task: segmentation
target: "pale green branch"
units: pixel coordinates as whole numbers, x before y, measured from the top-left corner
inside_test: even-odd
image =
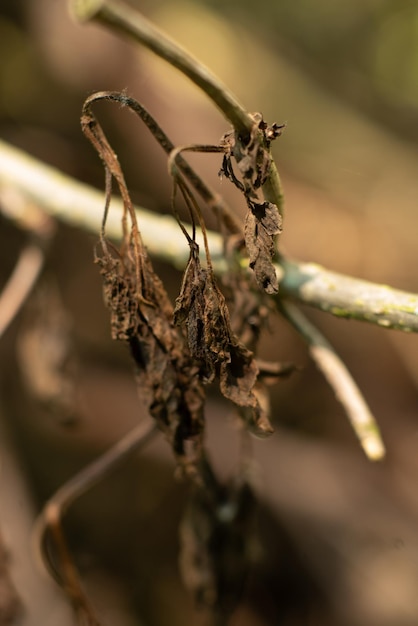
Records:
[[[285,296],[340,317],[348,319],[352,318],[373,323],[385,328],[393,328],[409,332],[418,332],[418,295],[336,273],[315,264],[282,259],[277,267],[280,284],[279,298]],[[34,204],[47,214],[76,227],[98,234],[100,230],[104,205],[104,192],[100,192],[67,176],[55,169],[40,162],[23,152],[0,141],[0,211],[4,209],[1,199],[3,194],[13,189],[17,190],[32,202],[24,202],[16,208],[17,214],[5,213],[8,218],[18,221],[30,220]],[[159,215],[138,207],[137,218],[143,239],[151,255],[181,269],[187,264],[189,253],[183,234],[172,216]],[[223,255],[222,238],[217,233],[208,232],[210,250],[215,272],[219,274],[227,269]],[[121,235],[122,204],[119,198],[114,198],[107,223],[107,234],[114,239],[119,239]],[[202,241],[200,233],[197,240]]]
[[[310,354],[313,360],[326,379],[345,411],[351,425],[367,457],[371,460],[381,460],[385,454],[385,449],[377,423],[362,394],[347,368],[332,346],[320,332],[303,314],[294,304],[282,300],[279,305],[281,312],[304,339],[308,345]]]
[[[303,263],[295,261],[283,260],[281,266],[284,274],[281,284],[281,296],[289,296],[299,301],[341,318],[365,321],[387,328],[402,330],[406,332],[418,332],[418,295],[395,289],[387,285],[380,285],[330,271],[314,263]]]

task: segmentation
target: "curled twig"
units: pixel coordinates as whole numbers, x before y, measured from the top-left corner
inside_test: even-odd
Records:
[[[221,221],[229,233],[242,233],[242,227],[233,212],[227,204],[223,197],[212,189],[179,154],[176,158],[176,164],[178,168],[200,196],[209,207]],[[84,104],[84,111],[90,108],[92,104],[103,100],[112,101],[118,103],[122,106],[127,107],[138,116],[147,127],[155,139],[167,154],[169,155],[183,151],[184,149],[177,149],[161,127],[153,117],[142,104],[125,93],[109,91],[100,91],[87,98]],[[219,152],[224,150],[215,147],[212,151],[208,145],[206,152]]]

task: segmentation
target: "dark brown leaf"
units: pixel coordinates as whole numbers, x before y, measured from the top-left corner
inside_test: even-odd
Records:
[[[270,167],[271,159],[268,149],[271,140],[278,136],[282,127],[275,124],[271,127],[267,127],[260,114],[253,114],[254,124],[249,140],[245,143],[232,132],[225,135],[221,143],[225,149],[226,153],[220,173],[230,179],[238,189],[243,192],[249,209],[246,218],[244,234],[246,245],[250,259],[250,267],[254,270],[257,282],[268,294],[278,293],[278,282],[275,269],[272,260],[275,250],[274,241],[275,236],[281,233],[282,225],[282,219],[277,206],[270,202],[259,202],[257,191],[265,182]],[[238,180],[234,173],[231,160],[234,156],[243,181]]]
[[[138,386],[148,409],[166,435],[183,470],[195,472],[201,454],[204,425],[204,391],[195,362],[190,353],[182,332],[173,323],[173,307],[159,278],[155,273],[140,234],[136,221],[136,216],[120,165],[90,107],[95,100],[108,98],[108,93],[88,97],[83,108],[82,127],[104,162],[106,174],[106,202],[99,250],[95,256],[103,276],[105,300],[111,311],[111,321],[112,337],[128,344],[135,363]],[[105,223],[111,196],[111,178],[116,179],[123,202],[124,212],[122,217],[123,239],[121,249],[117,250],[105,240]]]
[[[250,207],[246,217],[244,231],[246,245],[250,261],[250,266],[254,271],[257,282],[268,294],[273,294],[278,292],[278,282],[276,272],[272,260],[274,253],[274,236],[269,231],[275,231],[275,235],[279,232],[280,216],[276,207],[271,203],[265,203],[268,207],[261,219],[257,217],[256,213]],[[259,215],[263,212],[258,211]]]
[[[257,401],[256,407],[243,407],[239,409],[239,414],[242,419],[251,433],[260,438],[264,438],[270,436],[275,431],[270,421],[270,399],[265,384],[262,382],[258,381],[252,390]]]
[[[205,382],[211,382],[216,375],[219,375],[221,393],[237,405],[257,409],[257,400],[252,391],[257,379],[258,370],[253,353],[242,344],[234,334],[231,328],[229,313],[224,297],[217,285],[212,272],[201,267],[196,244],[192,243],[189,261],[185,271],[181,292],[176,302],[174,317],[176,324],[185,323],[190,352],[200,365],[200,375]]]

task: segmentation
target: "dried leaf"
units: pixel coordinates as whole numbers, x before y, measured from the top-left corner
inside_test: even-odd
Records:
[[[253,393],[257,400],[257,404],[255,408],[249,407],[243,407],[239,409],[239,414],[241,418],[247,426],[248,430],[254,435],[260,438],[264,438],[270,436],[275,431],[270,421],[270,399],[265,384],[262,382],[258,381],[253,389]]]
[[[274,244],[274,236],[281,232],[281,217],[276,206],[268,201],[262,204],[251,203],[246,217],[244,229],[245,239],[246,245],[250,260],[250,266],[254,271],[257,282],[268,294],[273,294],[278,292],[278,282],[276,272],[272,260],[275,251]]]
[[[281,233],[282,225],[282,219],[277,206],[270,202],[259,202],[257,191],[265,182],[270,167],[271,159],[268,149],[271,140],[279,135],[282,127],[275,124],[268,128],[260,114],[253,114],[254,126],[246,144],[232,132],[225,135],[222,141],[226,153],[220,173],[230,179],[244,194],[249,209],[246,217],[244,234],[246,246],[250,259],[250,267],[254,270],[257,282],[268,294],[278,293],[278,282],[275,269],[272,260],[275,250],[274,241],[275,236]],[[231,161],[232,155],[235,159],[242,178],[242,183],[238,180],[234,173]]]
[[[216,283],[212,272],[201,267],[197,247],[194,242],[191,246],[190,258],[184,276],[181,292],[176,302],[174,317],[176,324],[185,323],[190,351],[192,355],[200,364],[200,375],[205,382],[211,382],[217,373],[220,381],[220,389],[223,395],[239,406],[257,408],[257,401],[252,391],[258,375],[258,369],[252,352],[244,346],[232,332],[228,309],[223,295]]]
[[[204,392],[196,367],[182,336],[172,321],[172,308],[162,284],[153,269],[144,247],[140,242],[142,290],[138,293],[135,270],[131,266],[130,255],[126,253],[120,258],[116,259],[105,252],[98,259],[104,279],[105,299],[111,311],[112,337],[127,342],[136,366],[137,383],[148,409],[168,438],[179,461],[185,471],[193,470],[201,453],[204,424],[203,416]]]
[[[181,290],[176,302],[174,310],[174,323],[179,326],[185,323],[188,343],[191,354],[199,364],[200,377],[205,382],[212,382],[215,376],[215,365],[208,351],[206,321],[205,287],[207,282],[207,271],[201,267],[199,256],[199,246],[194,242],[190,242],[190,257],[184,273]]]
[[[173,307],[159,278],[155,273],[138,229],[134,208],[116,155],[111,148],[99,124],[90,109],[91,103],[98,99],[107,99],[109,95],[105,92],[88,98],[84,106],[82,120],[83,129],[104,162],[106,174],[106,202],[99,250],[95,256],[103,276],[105,300],[110,309],[112,337],[125,342],[129,347],[137,369],[137,383],[148,409],[166,435],[180,464],[184,471],[195,471],[202,451],[204,395],[204,391],[195,362],[190,353],[182,332],[173,323]],[[105,224],[111,196],[111,178],[116,179],[123,202],[124,212],[122,217],[123,239],[120,249],[116,250],[105,238]]]

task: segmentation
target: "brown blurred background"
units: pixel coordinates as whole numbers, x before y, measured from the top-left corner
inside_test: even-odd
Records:
[[[418,5],[410,0],[354,0],[331,3],[321,0],[131,1],[153,21],[197,55],[231,87],[250,111],[261,110],[267,122],[286,122],[286,130],[274,148],[286,196],[286,218],[282,246],[288,256],[324,264],[331,269],[417,292],[418,106]],[[344,358],[380,423],[388,451],[386,459],[376,466],[366,461],[328,385],[309,360],[301,340],[278,318],[262,341],[264,358],[294,361],[302,369],[272,389],[275,435],[268,441],[255,442],[254,486],[260,502],[258,554],[244,599],[230,619],[231,626],[405,626],[418,625],[418,401],[418,337],[307,311]],[[101,283],[93,259],[94,236],[60,225],[50,249],[42,283],[1,342],[0,532],[8,552],[7,569],[24,607],[19,623],[29,626],[72,623],[57,593],[33,566],[30,526],[34,514],[58,486],[132,427],[142,415],[126,352],[110,340],[108,316],[102,302]],[[0,7],[0,137],[80,180],[103,189],[103,172],[98,158],[81,134],[79,120],[83,99],[97,89],[123,89],[146,105],[176,144],[217,143],[228,127],[204,96],[185,79],[150,53],[96,26],[74,24],[63,0],[3,0]],[[173,460],[160,439],[73,506],[65,526],[91,596],[105,624],[161,626],[208,623],[180,582],[177,565],[177,530],[186,495],[185,486],[173,480]],[[133,116],[115,106],[100,106],[101,117],[122,163],[135,201],[150,209],[168,214],[170,187],[164,155]],[[221,477],[233,476],[237,442],[229,408],[213,397],[208,406],[210,452]],[[24,372],[42,370],[50,333],[55,333],[64,351],[65,394],[45,403]],[[6,282],[26,237],[0,216],[0,286]],[[218,182],[219,157],[201,154],[191,160],[243,215],[244,205],[226,181]],[[156,261],[156,267],[175,297],[181,274]]]

